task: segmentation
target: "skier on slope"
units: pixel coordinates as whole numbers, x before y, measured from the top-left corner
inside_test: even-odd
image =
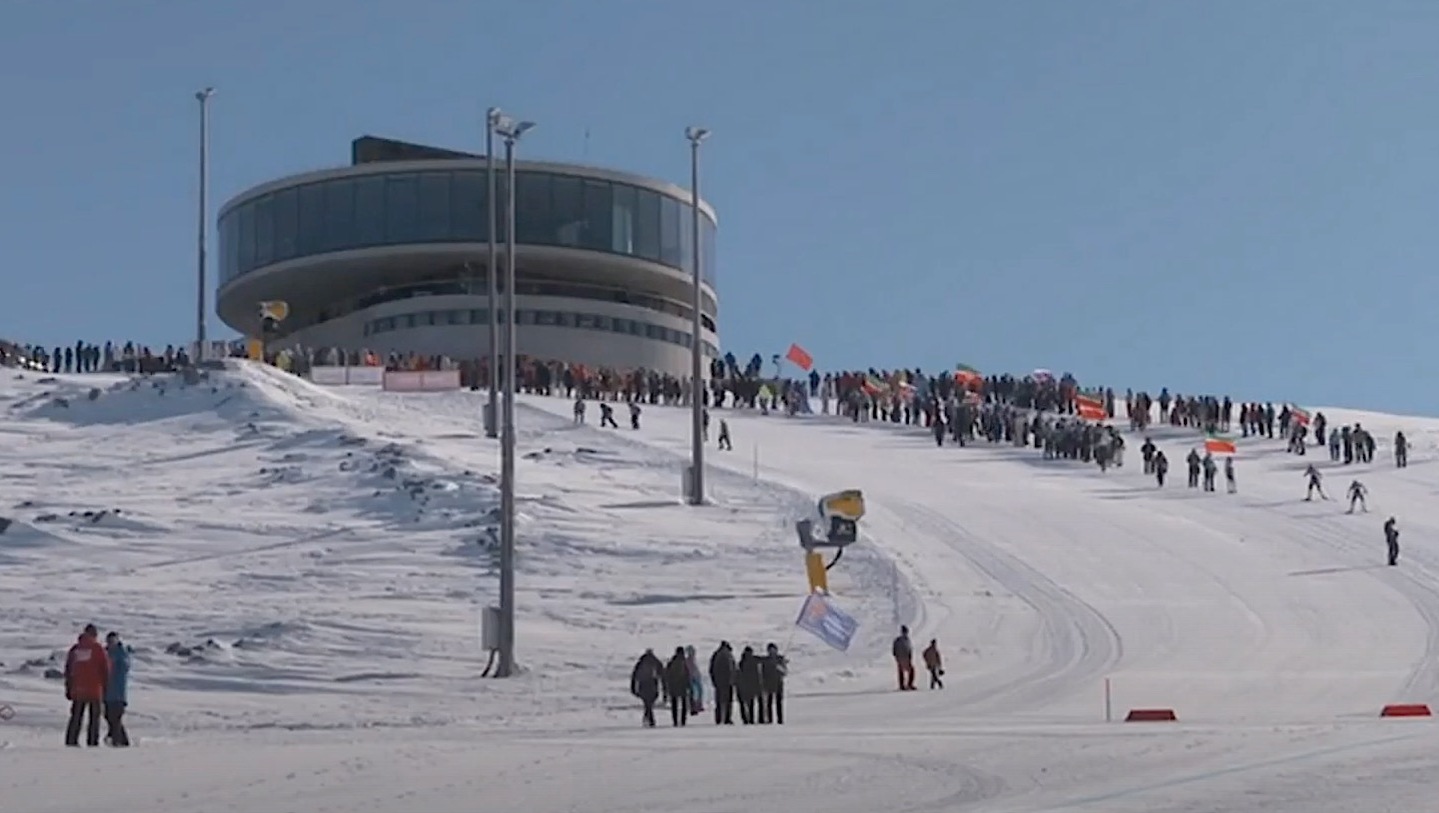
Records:
[[[599,405],[601,414],[600,419],[600,428],[612,428],[619,429],[618,425],[615,421],[613,407],[606,403],[600,401]]]
[[[1384,530],[1386,541],[1388,557],[1388,566],[1395,566],[1400,552],[1398,538],[1399,540],[1399,532],[1396,519],[1391,516],[1384,525]]]
[[[1317,491],[1322,500],[1329,500],[1322,487],[1322,476],[1312,463],[1306,469],[1304,473],[1308,480],[1305,501],[1312,501],[1313,495]]]
[[[1233,460],[1233,457],[1225,457],[1224,472],[1226,479],[1227,493],[1232,494],[1237,493],[1237,486],[1236,477]]]
[[[1361,507],[1363,512],[1367,513],[1367,504],[1366,500],[1367,492],[1367,488],[1357,479],[1352,482],[1347,491],[1347,496],[1349,501],[1348,514],[1354,513],[1356,504]]]

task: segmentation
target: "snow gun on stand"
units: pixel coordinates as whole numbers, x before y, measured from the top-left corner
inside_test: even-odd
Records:
[[[828,593],[827,572],[840,560],[844,548],[858,540],[857,523],[865,514],[864,496],[859,489],[849,489],[822,496],[818,502],[818,518],[805,518],[795,523],[800,542],[805,551],[806,568],[811,593]],[[835,549],[835,557],[825,565],[821,549]]]

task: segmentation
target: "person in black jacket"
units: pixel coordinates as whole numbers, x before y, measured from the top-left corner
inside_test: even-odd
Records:
[[[746,645],[739,660],[736,687],[742,723],[747,725],[756,723],[756,702],[759,696],[761,687],[761,676],[760,659],[754,652],[752,647]]]
[[[787,659],[779,652],[776,644],[770,643],[767,647],[766,654],[761,660],[761,682],[763,693],[760,709],[760,723],[784,724],[784,683],[787,673]]]
[[[714,689],[715,700],[714,715],[716,724],[733,725],[732,717],[734,696],[735,680],[738,668],[729,642],[723,640],[710,659],[709,673]]]
[[[677,647],[674,654],[666,666],[664,673],[664,681],[668,692],[673,726],[682,726],[686,724],[689,714],[690,671],[683,647]]]
[[[647,649],[637,662],[632,673],[630,688],[631,693],[642,701],[644,707],[642,720],[645,726],[654,727],[656,723],[654,715],[655,703],[659,696],[664,670],[664,666],[651,649]]]

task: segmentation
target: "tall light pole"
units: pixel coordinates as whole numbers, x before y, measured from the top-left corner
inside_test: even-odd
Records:
[[[702,321],[701,317],[702,297],[702,239],[699,185],[699,161],[700,145],[711,133],[706,129],[692,126],[686,128],[685,135],[691,146],[692,274],[691,304],[692,308],[691,383],[692,416],[691,437],[692,455],[689,503],[696,506],[704,505],[704,409]]]
[[[500,108],[490,107],[486,114],[486,164],[487,186],[486,208],[487,218],[487,257],[486,272],[488,285],[489,341],[489,375],[488,402],[485,408],[485,433],[488,438],[497,438],[499,434],[499,415],[498,382],[500,355],[496,304],[498,300],[496,230],[496,176],[494,168],[494,134],[502,115]]]
[[[208,87],[194,94],[200,106],[199,153],[198,230],[197,259],[197,306],[196,361],[204,361],[206,353],[206,287],[207,231],[209,168],[209,102],[215,91],[213,87]]]
[[[501,455],[500,649],[496,677],[507,677],[513,674],[515,663],[515,446],[514,405],[516,386],[515,258],[516,250],[515,176],[514,152],[516,142],[527,131],[535,126],[533,122],[513,120],[506,116],[499,116],[494,129],[504,140],[506,168],[506,266],[503,310],[505,314],[504,349],[505,386],[503,404]]]

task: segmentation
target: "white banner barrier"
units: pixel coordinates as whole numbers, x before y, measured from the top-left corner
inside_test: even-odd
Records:
[[[359,366],[343,366],[323,365],[310,368],[309,379],[316,384],[330,386],[356,385],[361,386],[381,386],[386,376],[383,367]]]
[[[383,376],[383,387],[385,391],[402,392],[429,392],[452,391],[461,389],[459,370],[443,370],[441,371],[386,371]]]

